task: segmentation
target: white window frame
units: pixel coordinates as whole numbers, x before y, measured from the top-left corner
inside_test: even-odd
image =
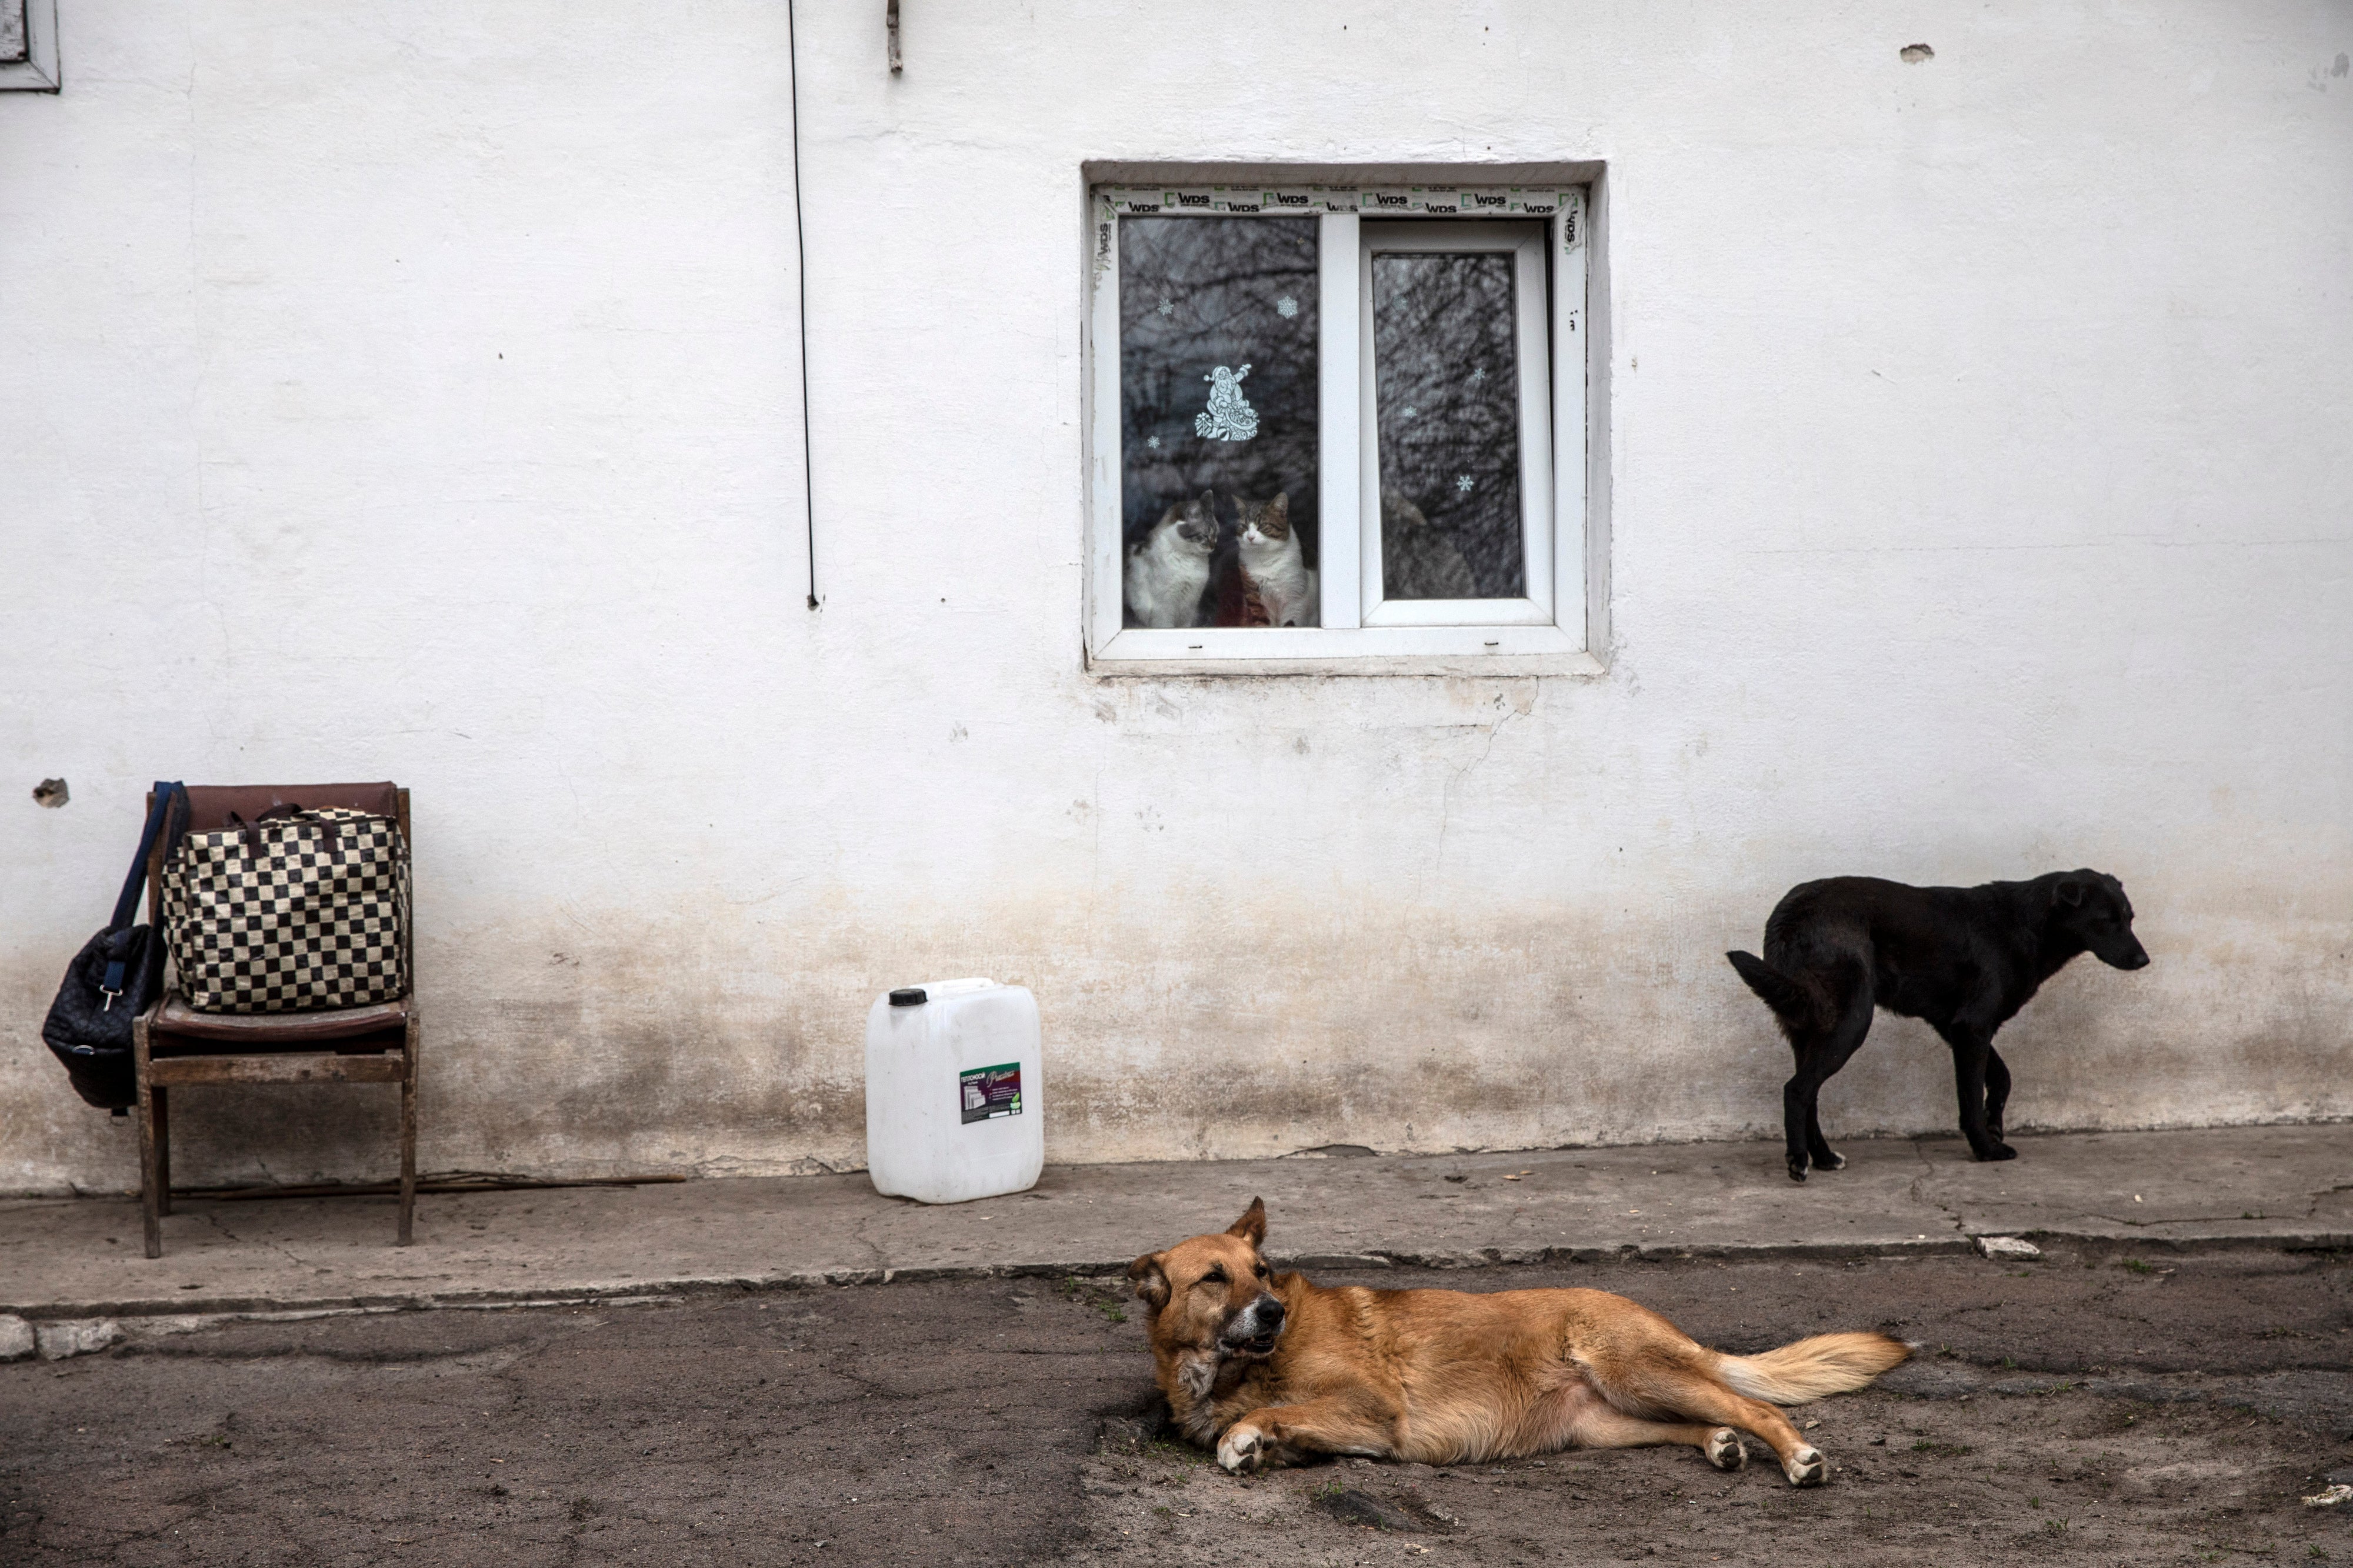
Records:
[[[1102,186],[1091,193],[1090,447],[1085,647],[1089,671],[1101,674],[1356,673],[1461,671],[1599,673],[1602,667],[1588,645],[1588,187],[1187,187],[1174,186]],[[1318,627],[1143,628],[1124,626],[1118,218],[1124,214],[1314,215],[1319,224],[1319,585],[1324,624]],[[1535,249],[1517,263],[1524,538],[1529,549],[1527,598],[1498,601],[1386,601],[1381,597],[1379,500],[1369,278],[1376,251]],[[1543,240],[1501,239],[1472,227],[1450,239],[1442,226],[1477,216],[1542,220]]]
[[[58,58],[55,0],[0,0],[0,5],[20,9],[26,32],[26,55],[24,58],[0,64],[0,91],[16,91],[58,92],[61,81]]]
[[[1552,376],[1545,249],[1548,234],[1497,235],[1487,223],[1470,227],[1439,219],[1431,222],[1377,222],[1360,226],[1360,301],[1372,300],[1374,257],[1382,254],[1501,252],[1514,255],[1522,520],[1526,597],[1508,600],[1389,600],[1384,598],[1374,324],[1369,308],[1359,310],[1361,411],[1358,422],[1362,626],[1550,626],[1556,602],[1581,603],[1581,584],[1557,584],[1554,579],[1554,535],[1560,524],[1552,500]]]

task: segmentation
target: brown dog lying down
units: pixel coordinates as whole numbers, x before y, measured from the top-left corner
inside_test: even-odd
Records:
[[[1318,1288],[1296,1273],[1273,1273],[1259,1248],[1267,1229],[1263,1202],[1258,1200],[1226,1233],[1197,1237],[1133,1262],[1127,1276],[1148,1308],[1158,1384],[1184,1433],[1231,1471],[1288,1463],[1312,1453],[1352,1454],[1449,1465],[1567,1449],[1690,1443],[1720,1469],[1737,1469],[1746,1458],[1736,1427],[1770,1444],[1793,1486],[1821,1485],[1828,1464],[1776,1407],[1862,1388],[1911,1353],[1905,1342],[1871,1331],[1818,1335],[1754,1356],[1725,1355],[1697,1344],[1659,1315],[1617,1295],[1579,1288],[1487,1292]]]

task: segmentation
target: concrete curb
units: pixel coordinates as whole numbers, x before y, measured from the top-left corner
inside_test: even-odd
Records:
[[[559,1289],[385,1292],[353,1295],[133,1298],[0,1305],[0,1318],[14,1317],[36,1325],[69,1321],[205,1318],[216,1320],[447,1310],[499,1310],[657,1303],[733,1293],[777,1292],[856,1286],[1029,1278],[1124,1276],[1130,1258],[1009,1262],[998,1264],[893,1267],[643,1279]],[[1626,1244],[1612,1247],[1486,1248],[1475,1251],[1379,1251],[1354,1254],[1272,1255],[1279,1266],[1324,1273],[1405,1268],[1451,1271],[1520,1266],[1586,1266],[1625,1260],[1905,1258],[1977,1255],[1976,1235],[1954,1235],[1905,1242],[1707,1244]],[[2054,1242],[2120,1251],[2178,1255],[2254,1247],[2288,1252],[2353,1251],[2353,1232],[2223,1234],[2192,1238],[2134,1237],[2062,1230],[2004,1231],[2044,1245]]]
[[[453,1194],[429,1201],[415,1251],[391,1247],[390,1200],[292,1197],[263,1204],[196,1202],[166,1221],[165,1257],[140,1258],[136,1205],[99,1200],[0,1204],[0,1312],[47,1324],[184,1321],[190,1313],[449,1310],[658,1300],[881,1283],[1119,1275],[1138,1252],[1225,1222],[1260,1196],[1274,1215],[1274,1256],[1315,1273],[1377,1280],[1391,1269],[1476,1270],[1516,1264],[1569,1268],[1624,1260],[1908,1258],[1971,1253],[1981,1237],[2029,1237],[2091,1258],[2159,1257],[2214,1248],[2353,1251],[2353,1143],[2339,1128],[2276,1126],[2148,1133],[2038,1136],[2017,1163],[1972,1163],[1956,1140],[1918,1139],[1857,1155],[1835,1181],[1790,1184],[1773,1148],[1751,1143],[1050,1167],[1034,1188],[942,1209],[880,1196],[863,1176],[813,1176]]]

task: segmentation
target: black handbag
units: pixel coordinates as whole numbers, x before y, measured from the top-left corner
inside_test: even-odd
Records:
[[[132,924],[153,847],[173,810],[187,811],[187,796],[183,784],[158,782],[140,844],[108,927],[92,936],[73,959],[42,1027],[42,1037],[66,1068],[75,1089],[88,1104],[121,1114],[137,1101],[132,1042],[133,1019],[156,1002],[163,986],[164,954],[164,934],[148,924]]]

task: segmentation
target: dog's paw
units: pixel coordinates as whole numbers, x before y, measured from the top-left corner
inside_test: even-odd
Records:
[[[1791,1158],[1788,1163],[1788,1169],[1791,1180],[1802,1184],[1808,1180],[1809,1164],[1804,1159]]]
[[[1982,1150],[1975,1152],[1975,1158],[1980,1162],[1998,1162],[2012,1160],[2018,1157],[2018,1152],[2012,1147],[2005,1143],[1996,1142]]]
[[[1746,1458],[1746,1450],[1737,1433],[1731,1427],[1718,1427],[1710,1433],[1702,1451],[1709,1463],[1719,1470],[1735,1471],[1744,1468]]]
[[[1816,1163],[1817,1168],[1833,1172],[1844,1169],[1847,1163],[1842,1156],[1835,1152],[1826,1152],[1824,1156]]]
[[[1827,1459],[1819,1450],[1810,1446],[1803,1446],[1795,1450],[1782,1464],[1791,1486],[1801,1488],[1817,1487],[1825,1483],[1828,1474]]]
[[[1217,1458],[1221,1467],[1232,1473],[1254,1472],[1263,1466],[1267,1443],[1263,1435],[1245,1423],[1238,1423],[1222,1436],[1217,1448]]]

